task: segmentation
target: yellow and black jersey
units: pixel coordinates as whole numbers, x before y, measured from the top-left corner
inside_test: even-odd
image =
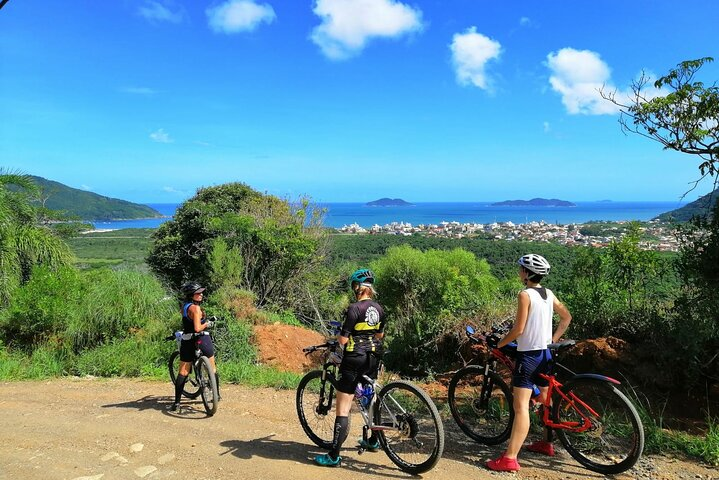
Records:
[[[340,335],[347,337],[349,340],[345,347],[345,352],[361,352],[378,351],[381,346],[381,341],[375,338],[375,334],[384,332],[385,316],[383,308],[377,303],[372,300],[368,299],[359,301],[350,305],[345,314],[345,318]]]

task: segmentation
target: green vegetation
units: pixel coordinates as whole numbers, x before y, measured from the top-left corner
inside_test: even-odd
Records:
[[[90,192],[69,187],[61,183],[34,176],[30,176],[31,180],[37,185],[39,192],[36,204],[44,208],[56,211],[61,211],[80,219],[87,220],[104,220],[149,218],[162,217],[160,213],[148,206],[117,199],[107,197]]]
[[[620,121],[623,130],[638,134],[659,142],[664,148],[690,154],[700,159],[699,169],[702,177],[719,175],[719,87],[715,84],[706,88],[703,82],[696,81],[695,77],[702,66],[713,61],[711,56],[699,59],[683,61],[665,75],[654,82],[654,88],[670,91],[667,95],[659,96],[647,95],[643,89],[649,81],[649,76],[643,75],[632,84],[633,95],[628,98],[625,103],[616,99],[616,92],[602,92],[602,96],[621,108],[622,115]]]
[[[287,202],[273,196],[262,194],[241,183],[232,183],[198,190],[197,194],[179,207],[173,219],[161,225],[154,237],[154,244],[147,261],[152,270],[174,287],[187,280],[195,280],[214,288],[227,283],[251,291],[256,295],[258,306],[273,305],[283,309],[301,303],[301,297],[291,289],[305,276],[310,274],[321,258],[320,251],[324,235],[316,212],[305,203],[299,208],[294,208]]]
[[[37,265],[46,265],[52,268],[68,264],[72,259],[71,251],[65,243],[48,228],[38,224],[38,211],[32,202],[38,196],[38,189],[28,175],[6,172],[0,168],[0,308],[10,303],[12,291],[29,279],[32,269]]]
[[[152,245],[151,236],[155,229],[123,229],[109,232],[91,232],[72,238],[66,239],[75,254],[77,266],[81,268],[97,268],[106,267],[139,269],[145,271],[149,270],[146,263],[146,258]]]

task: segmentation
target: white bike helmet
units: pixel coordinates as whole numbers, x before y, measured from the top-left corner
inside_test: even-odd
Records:
[[[538,275],[544,276],[548,274],[551,268],[549,262],[545,258],[540,255],[536,254],[528,254],[523,256],[518,260],[518,264],[522,266],[528,270]]]

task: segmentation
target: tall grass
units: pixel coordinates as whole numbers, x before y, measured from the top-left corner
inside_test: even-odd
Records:
[[[135,271],[122,271],[101,270],[89,272],[87,294],[80,304],[72,310],[64,335],[65,343],[76,352],[102,345],[115,339],[121,339],[136,334],[158,339],[165,331],[169,331],[173,317],[177,317],[177,303],[171,299],[167,299],[165,290],[153,276]]]
[[[629,391],[629,397],[636,408],[644,427],[645,435],[645,453],[661,453],[674,452],[687,454],[701,459],[715,466],[719,466],[719,419],[707,415],[706,424],[706,433],[702,435],[692,435],[685,432],[672,430],[665,427],[662,412],[657,413],[653,412],[648,398],[638,393],[636,389],[632,387]]]

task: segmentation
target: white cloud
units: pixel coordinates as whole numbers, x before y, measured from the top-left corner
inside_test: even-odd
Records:
[[[162,188],[163,191],[169,193],[185,193],[181,191],[174,188],[175,187],[168,186],[166,186]]]
[[[405,34],[422,30],[421,11],[395,0],[317,0],[313,12],[323,20],[321,24],[313,29],[310,39],[319,46],[325,56],[335,60],[346,59],[362,51],[368,41],[373,38],[394,38]]]
[[[532,22],[530,18],[526,17],[521,17],[519,21],[520,26],[524,27],[528,27],[532,25]]]
[[[500,43],[476,32],[476,27],[472,26],[464,33],[455,33],[450,47],[452,54],[452,59],[455,69],[457,80],[461,85],[473,85],[481,89],[490,90],[492,83],[486,72],[486,65],[490,60],[499,58],[501,51]]]
[[[144,6],[139,7],[138,11],[141,16],[153,22],[159,22],[163,21],[173,23],[180,23],[184,17],[184,12],[181,8],[174,12],[169,8],[157,1],[147,0]]]
[[[153,95],[157,92],[151,88],[145,87],[125,87],[120,90],[123,92],[132,94],[149,96]]]
[[[543,131],[546,133],[550,132],[551,128],[550,123],[545,121],[544,123],[543,121]]]
[[[598,53],[587,50],[578,50],[570,48],[564,48],[556,52],[551,52],[547,57],[547,65],[551,71],[549,81],[553,90],[561,94],[563,103],[569,114],[601,115],[605,114],[610,115],[619,113],[620,107],[601,97],[600,90],[612,95],[618,103],[631,104],[631,99],[634,95],[630,87],[622,89],[615,86],[611,78],[611,69],[600,57]],[[655,76],[650,72],[645,71],[641,74],[646,82],[642,91],[642,96],[647,99],[663,96],[669,93],[666,89],[656,89],[653,85]]]
[[[161,128],[157,130],[157,131],[150,134],[150,138],[154,141],[160,143],[172,143],[174,140],[170,138],[169,134],[166,133],[163,128]]]
[[[219,5],[209,8],[206,11],[210,28],[217,33],[225,33],[229,34],[254,30],[263,22],[269,24],[276,20],[276,15],[271,5],[267,4],[259,4],[251,0],[229,0]]]
[[[90,186],[83,184],[79,187],[83,190],[89,191],[92,190]]]

